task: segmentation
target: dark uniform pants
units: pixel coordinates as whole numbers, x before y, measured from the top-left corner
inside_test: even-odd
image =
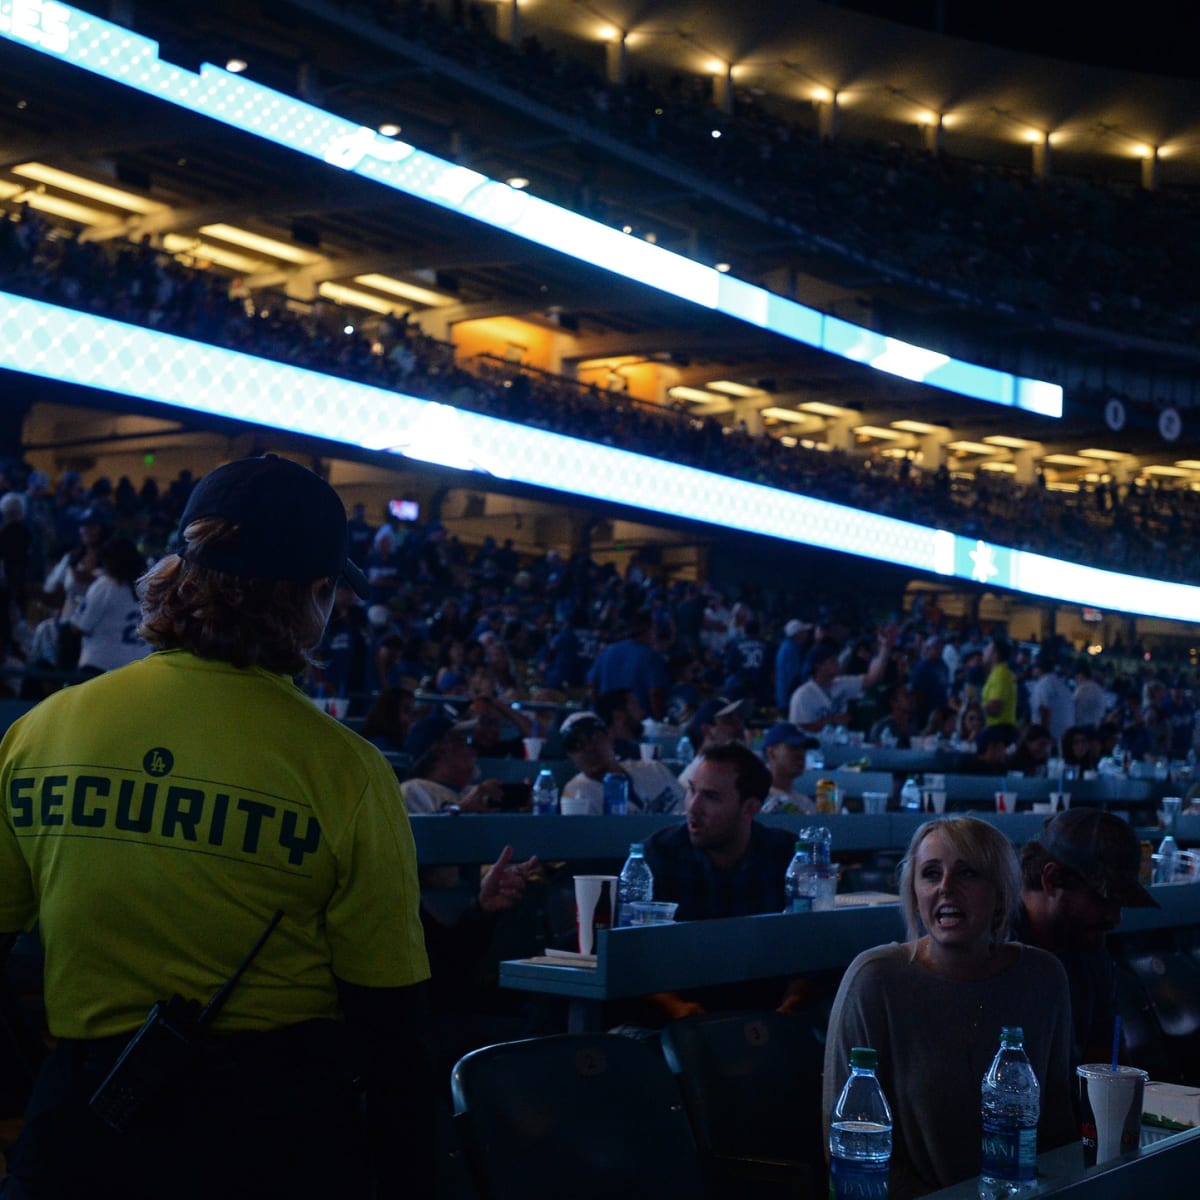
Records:
[[[334,1022],[310,1022],[277,1031],[213,1037],[187,1075],[169,1085],[123,1134],[111,1130],[92,1113],[87,1102],[120,1053],[127,1039],[64,1042],[45,1060],[27,1107],[25,1129],[8,1154],[8,1176],[0,1185],[2,1200],[235,1200],[331,1200],[359,1200],[370,1195],[368,1159],[343,1027]]]

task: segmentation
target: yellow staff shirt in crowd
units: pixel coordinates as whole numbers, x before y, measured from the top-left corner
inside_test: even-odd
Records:
[[[285,677],[169,650],[52,695],[13,725],[0,745],[0,930],[24,929],[37,916],[46,956],[45,993],[50,1031],[57,1037],[89,1038],[133,1032],[152,1003],[176,993],[203,1001],[233,972],[278,908],[285,916],[229,999],[215,1027],[224,1031],[266,1029],[339,1014],[334,977],[367,987],[402,987],[428,978],[412,832],[393,771],[376,749],[321,711]]]

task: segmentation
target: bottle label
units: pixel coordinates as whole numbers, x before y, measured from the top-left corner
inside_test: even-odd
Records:
[[[879,1161],[850,1160],[836,1156],[831,1156],[831,1195],[834,1200],[888,1200],[889,1164],[887,1160]]]
[[[1015,1127],[1001,1120],[985,1116],[983,1120],[982,1175],[1007,1181],[1028,1182],[1036,1179],[1037,1127]]]
[[[603,805],[605,815],[628,815],[629,779],[625,774],[610,773],[603,778]]]
[[[813,905],[813,899],[811,895],[800,895],[798,896],[789,897],[786,901],[784,912],[788,913],[811,912]]]

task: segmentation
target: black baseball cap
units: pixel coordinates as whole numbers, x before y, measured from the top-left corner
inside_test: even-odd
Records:
[[[1048,819],[1039,840],[1048,858],[1072,870],[1105,899],[1114,900],[1123,907],[1160,907],[1140,882],[1141,848],[1137,837],[1128,822],[1102,809],[1088,808],[1073,808]]]
[[[346,516],[342,501],[332,487],[311,470],[274,454],[234,461],[211,471],[200,480],[191,493],[180,522],[181,532],[199,518],[222,517],[237,529],[235,538],[180,551],[188,560],[213,570],[243,578],[306,582],[329,576],[343,578],[362,599],[370,593],[365,574],[347,557]]]
[[[586,738],[597,733],[606,733],[608,728],[604,721],[595,713],[588,711],[581,711],[569,715],[561,724],[560,731],[564,748],[568,753],[578,750]]]
[[[762,746],[764,750],[776,745],[782,744],[795,747],[819,748],[821,742],[793,723],[783,722],[774,725],[767,731],[762,740]]]
[[[412,726],[404,742],[403,751],[414,758],[414,765],[440,742],[454,732],[465,734],[473,726],[474,722],[460,722],[445,712],[434,712],[423,717]]]

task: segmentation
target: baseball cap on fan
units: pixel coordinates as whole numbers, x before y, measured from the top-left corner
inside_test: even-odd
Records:
[[[241,578],[306,582],[325,577],[342,577],[363,600],[370,593],[365,574],[347,557],[346,516],[342,502],[332,487],[311,470],[273,454],[233,461],[209,472],[194,486],[180,522],[181,532],[199,518],[221,517],[235,527],[235,537],[180,551],[185,558],[207,568]]]

